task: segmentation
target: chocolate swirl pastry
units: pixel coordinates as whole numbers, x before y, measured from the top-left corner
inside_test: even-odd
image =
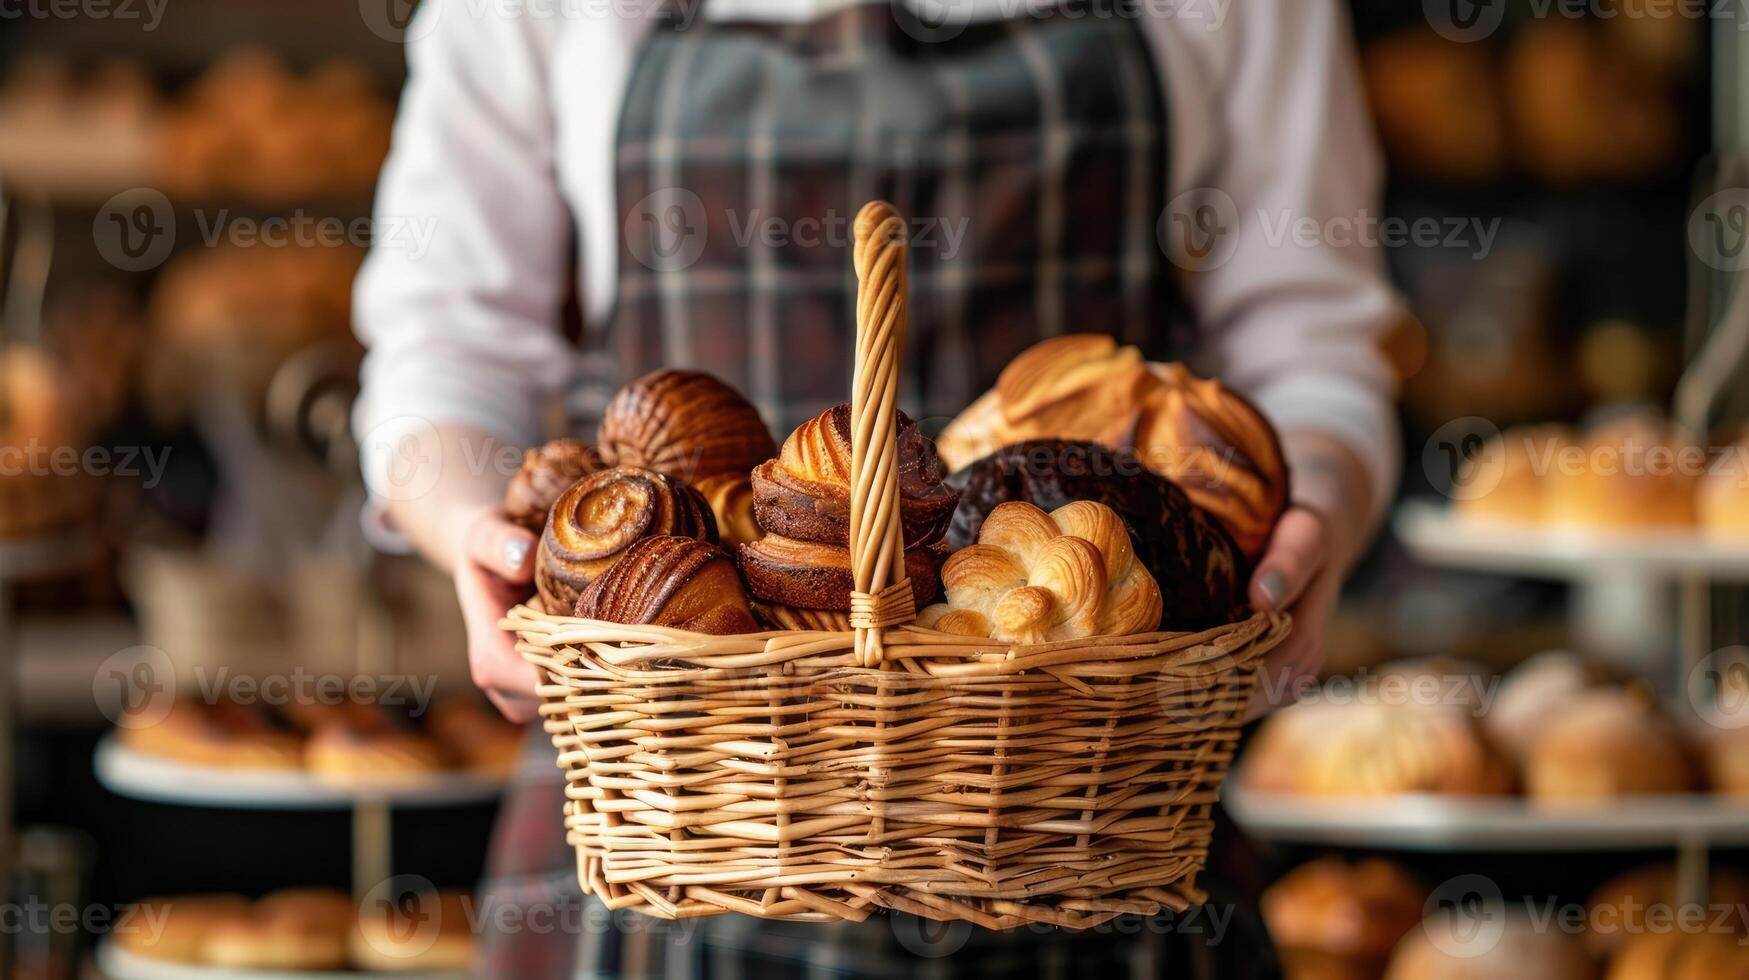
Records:
[[[576,481],[603,468],[605,464],[594,449],[575,439],[561,438],[549,442],[539,448],[526,450],[519,471],[512,479],[506,491],[505,510],[509,520],[539,534],[545,528],[554,502]]]
[[[622,558],[598,577],[580,594],[573,612],[580,617],[629,625],[653,625],[717,635],[737,634],[759,631],[731,556],[715,545],[689,537],[657,536],[642,539],[627,549]]]
[[[828,545],[847,546],[849,540],[850,470],[852,443],[849,405],[839,405],[802,424],[786,439],[780,455],[753,469],[754,510],[759,526],[771,534]],[[899,484],[905,547],[913,548],[933,543],[941,538],[951,519],[959,495],[945,483],[946,471],[933,446],[907,415],[897,413]]]
[[[1107,504],[1124,519],[1139,558],[1157,582],[1165,598],[1162,628],[1191,630],[1232,622],[1249,615],[1246,594],[1249,566],[1233,539],[1218,521],[1192,503],[1181,488],[1146,468],[1132,450],[1112,450],[1096,443],[1044,439],[1005,447],[949,478],[962,492],[947,539],[956,550],[975,543],[985,518],[999,503],[1022,499],[1050,512],[1079,499]]]
[[[628,548],[643,538],[666,535],[694,538],[717,544],[719,534],[708,503],[690,486],[653,471],[634,467],[619,466],[592,474],[573,484],[555,503],[536,558],[536,586],[547,610],[554,612],[573,610],[579,593],[617,561]]]
[[[803,541],[769,533],[765,537],[737,549],[741,570],[751,593],[764,603],[811,610],[848,612],[853,582],[849,548]],[[931,548],[914,548],[905,552],[904,562],[918,610],[933,600],[938,590],[937,559]]]
[[[729,386],[707,373],[664,369],[644,376],[620,388],[606,409],[597,437],[602,454],[610,464],[643,467],[692,483],[723,473],[742,475],[776,454],[776,445],[755,407]]]

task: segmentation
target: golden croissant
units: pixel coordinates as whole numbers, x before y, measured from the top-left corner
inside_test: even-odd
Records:
[[[919,625],[961,635],[988,636],[1007,642],[1030,643],[1147,632],[1159,628],[1164,604],[1158,584],[1136,558],[1124,521],[1109,506],[1091,501],[1075,501],[1048,514],[1032,504],[1015,501],[998,505],[984,521],[977,543],[952,554],[941,571],[948,602],[927,607],[918,618]]]

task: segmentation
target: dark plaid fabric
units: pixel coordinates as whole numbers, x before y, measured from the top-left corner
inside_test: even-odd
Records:
[[[720,375],[753,398],[779,433],[849,396],[855,285],[850,262],[850,227],[862,202],[885,197],[912,219],[909,344],[902,404],[919,418],[952,416],[989,385],[1013,355],[1045,336],[1077,331],[1109,332],[1163,360],[1184,349],[1176,279],[1155,239],[1155,219],[1163,211],[1168,151],[1163,91],[1148,46],[1131,17],[1052,16],[970,25],[950,40],[924,40],[898,22],[893,5],[874,2],[797,25],[694,21],[688,30],[657,29],[636,57],[620,122],[617,175],[623,234],[615,316],[585,330],[586,380],[572,403],[581,420],[626,378],[662,367],[698,367]],[[855,925],[773,923],[736,915],[666,924],[628,912],[612,916],[577,890],[574,855],[561,838],[563,787],[545,736],[536,731],[523,778],[506,803],[483,896],[488,903],[538,911],[569,928],[504,928],[485,935],[481,973],[495,977],[755,978],[804,977],[1221,977],[1230,980],[1270,976],[1268,945],[1247,904],[1224,897],[1188,915],[1124,921],[1084,934],[1025,929],[1001,933],[881,914]]]

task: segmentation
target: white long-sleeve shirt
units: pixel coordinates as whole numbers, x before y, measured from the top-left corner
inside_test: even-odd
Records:
[[[468,423],[517,446],[541,439],[541,394],[567,385],[578,359],[558,331],[572,230],[577,236],[585,317],[598,322],[613,309],[619,211],[615,198],[615,136],[622,97],[640,40],[652,26],[656,0],[425,0],[407,32],[409,77],[376,200],[377,242],[355,287],[356,330],[369,349],[355,420],[372,486],[380,486],[399,434],[413,424]],[[1171,125],[1167,198],[1182,212],[1213,203],[1225,230],[1214,253],[1202,261],[1175,256],[1189,270],[1185,286],[1203,343],[1193,366],[1249,395],[1283,431],[1311,430],[1333,435],[1364,461],[1380,507],[1391,495],[1398,468],[1392,376],[1377,344],[1399,311],[1366,223],[1377,220],[1381,165],[1360,92],[1348,25],[1337,0],[1146,0],[1132,7],[1157,58]],[[708,18],[789,20],[814,18],[860,0],[710,0],[699,14]],[[1027,0],[896,0],[975,18],[1024,15]],[[1332,508],[1319,481],[1299,482],[1297,502]]]

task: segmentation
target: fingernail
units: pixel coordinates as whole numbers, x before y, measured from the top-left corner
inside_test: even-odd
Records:
[[[528,554],[530,546],[530,540],[518,537],[506,541],[504,549],[504,557],[507,570],[513,573],[519,572],[522,568]]]
[[[1257,579],[1259,588],[1272,607],[1279,607],[1285,592],[1285,578],[1279,570],[1268,570]]]

